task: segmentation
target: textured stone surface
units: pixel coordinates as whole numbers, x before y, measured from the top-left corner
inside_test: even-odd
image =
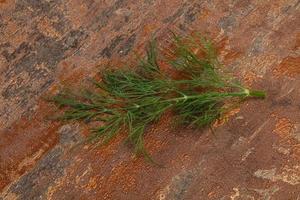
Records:
[[[242,199],[300,199],[300,127],[300,68],[299,63],[300,27],[299,0],[284,0],[262,1],[236,0],[170,1],[148,0],[137,1],[125,0],[98,1],[94,0],[51,0],[47,1],[21,0],[12,1],[0,0],[0,188],[1,192],[0,199],[186,199]],[[216,126],[214,136],[208,131],[176,130],[170,125],[170,116],[165,116],[160,123],[150,128],[146,135],[146,145],[155,159],[165,166],[161,168],[151,165],[140,158],[133,157],[130,148],[123,144],[121,135],[106,147],[92,148],[88,145],[76,146],[88,132],[88,127],[84,124],[62,124],[48,119],[56,113],[55,108],[44,101],[43,97],[54,93],[62,86],[81,87],[88,84],[86,80],[108,64],[115,65],[130,61],[134,54],[144,50],[145,42],[155,34],[162,41],[166,40],[168,29],[183,33],[194,31],[200,31],[212,37],[218,49],[220,60],[224,63],[247,85],[268,91],[268,98],[263,101],[249,101],[228,116],[227,123]]]

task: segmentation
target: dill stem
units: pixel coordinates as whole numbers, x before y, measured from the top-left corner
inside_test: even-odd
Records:
[[[160,103],[167,102],[171,102],[175,101],[176,102],[181,101],[185,101],[190,99],[205,98],[219,98],[221,99],[233,97],[242,97],[240,98],[251,97],[263,98],[265,97],[265,93],[262,91],[256,91],[254,90],[252,91],[248,89],[243,89],[243,91],[239,92],[231,92],[221,93],[217,92],[208,94],[190,95],[187,95],[183,94],[183,96],[169,99],[162,101]],[[152,103],[140,104],[142,105],[135,104],[135,106],[133,107],[138,108],[143,107],[155,104],[159,103],[158,102],[150,102]]]
[[[194,99],[203,97],[208,98],[218,98],[235,97],[261,97],[261,98],[265,97],[265,93],[262,91],[251,91],[247,89],[245,89],[241,92],[235,92],[217,93],[219,92],[207,94],[192,95],[188,96],[189,95],[184,95],[181,97],[165,100],[168,101],[179,101],[183,100]]]

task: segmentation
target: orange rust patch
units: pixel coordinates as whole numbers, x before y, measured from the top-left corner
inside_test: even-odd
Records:
[[[119,166],[113,167],[112,171],[112,175],[108,178],[107,182],[112,183],[117,183],[117,185],[121,186],[124,191],[128,191],[133,188],[135,187],[136,181],[135,177],[128,173],[126,173],[128,170],[127,166],[125,166],[122,162]],[[134,167],[130,169],[132,173],[132,171],[137,171],[133,174],[135,174],[138,172],[138,169],[133,166],[131,167]],[[108,187],[107,190],[110,191],[110,188],[112,187]]]
[[[143,28],[143,36],[147,36],[152,33],[157,29],[157,25],[153,23],[151,24],[146,24]]]
[[[205,8],[202,8],[201,11],[201,15],[199,17],[199,21],[202,20],[206,20],[207,22],[207,18],[211,15],[211,11]]]
[[[222,54],[222,52],[226,50],[226,46],[227,47],[229,42],[228,37],[224,37],[219,41],[218,41],[215,45],[217,49],[217,54],[219,54],[217,55]]]
[[[295,160],[296,160],[297,163],[300,158],[300,145],[298,140],[294,137],[293,138],[293,133],[295,130],[295,126],[289,119],[285,118],[280,118],[278,119],[276,115],[271,116],[277,118],[277,122],[273,131],[275,133],[280,137],[279,140],[279,146],[286,148],[288,148],[291,150],[290,161]]]
[[[11,45],[16,48],[20,45],[25,41],[26,41],[28,34],[26,28],[25,30],[23,29],[21,30],[17,23],[14,21],[8,21],[6,26],[4,28],[3,34],[2,32],[1,35],[0,41],[4,42],[9,41],[10,41]],[[12,33],[17,33],[15,34],[10,34]]]
[[[257,78],[255,73],[254,73],[250,71],[248,73],[247,71],[243,78],[245,86],[246,85],[247,86],[251,86],[254,80]]]
[[[294,128],[294,126],[289,119],[285,118],[282,118],[278,120],[275,126],[275,129],[272,131],[282,138],[284,138],[288,137],[290,133],[291,133]]]
[[[217,54],[220,58],[222,62],[222,63],[227,64],[231,63],[234,60],[238,58],[241,54],[241,52],[238,52],[231,49],[229,45],[229,41],[228,37],[224,37],[219,41],[215,44],[216,49],[217,53]]]
[[[44,151],[44,149],[39,149],[39,150],[32,155],[33,156],[27,157],[24,159],[22,161],[18,166],[17,171],[21,171],[25,168],[31,166],[33,166],[35,164],[36,160],[37,160],[43,155]]]
[[[14,8],[15,0],[9,0],[11,1],[4,0],[0,0],[0,8],[1,10],[5,10],[6,11]]]
[[[299,32],[296,36],[296,40],[295,43],[291,49],[294,51],[295,51],[299,50],[300,46],[300,34]]]
[[[61,68],[61,72],[58,76],[59,81],[60,80],[63,85],[69,85],[67,86],[76,85],[82,85],[80,84],[82,83],[77,80],[81,80],[85,79],[83,78],[88,76],[88,72],[81,68],[73,71],[69,68],[73,67],[69,65],[64,65],[62,69]],[[64,72],[68,71],[71,73],[66,73]]]
[[[90,178],[90,179],[87,185],[86,184],[86,189],[90,191],[93,190],[97,187],[98,183],[98,181],[96,177],[94,177]]]
[[[286,57],[280,64],[280,65],[273,70],[273,73],[276,75],[274,76],[279,76],[284,75],[290,77],[294,77],[300,74],[300,57]]]
[[[73,23],[71,23],[74,29],[76,29],[80,27],[83,24],[87,22],[87,20],[86,16],[89,11],[88,10],[87,6],[76,1],[68,1],[68,6],[66,6],[67,10],[67,18]]]
[[[38,27],[38,30],[46,36],[54,38],[58,38],[61,37],[61,36],[52,25],[49,19],[47,18],[43,18],[38,24],[37,29]]]
[[[225,63],[229,63],[236,59],[241,55],[243,55],[239,52],[231,51],[228,51],[226,55],[224,57],[224,61]]]
[[[167,147],[167,139],[166,139],[168,136],[166,133],[168,129],[170,124],[173,119],[172,113],[169,112],[169,113],[164,114],[161,118],[158,123],[154,124],[150,128],[146,133],[147,134],[145,138],[145,147],[149,152],[150,154],[154,154]],[[155,135],[158,134],[159,134],[165,138],[165,139],[156,139]]]
[[[300,33],[298,33],[296,39],[297,37],[296,42],[294,47],[294,51],[295,50],[299,49],[300,45]]]
[[[10,129],[7,129],[0,133],[1,138],[0,149],[0,158],[7,161],[0,166],[0,190],[2,189],[18,175],[25,173],[29,169],[33,166],[38,159],[49,149],[55,145],[57,141],[57,136],[55,133],[59,125],[59,123],[54,122],[50,123],[46,123],[45,119],[47,116],[51,116],[51,107],[43,102],[39,102],[39,110],[30,118],[23,117],[12,125]]]

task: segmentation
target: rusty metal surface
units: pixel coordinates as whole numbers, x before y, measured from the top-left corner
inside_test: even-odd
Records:
[[[0,199],[192,199],[221,199],[225,200],[264,199],[289,200],[300,199],[300,68],[299,64],[300,26],[299,0],[252,0],[230,0],[176,1],[144,0],[140,1],[126,0],[52,0],[45,1],[25,0],[0,0],[0,167]],[[165,116],[160,123],[150,128],[146,136],[146,145],[153,157],[165,166],[161,168],[148,164],[141,158],[135,158],[128,147],[122,143],[122,134],[108,146],[94,149],[88,145],[72,148],[87,135],[87,127],[83,124],[63,124],[46,119],[57,111],[43,100],[43,96],[56,92],[61,85],[87,85],[87,79],[94,76],[104,64],[123,63],[131,58],[134,53],[143,51],[145,43],[154,33],[163,40],[168,28],[185,33],[195,30],[203,32],[211,36],[217,44],[220,59],[247,85],[268,91],[268,98],[263,101],[249,101],[231,113],[228,117],[227,123],[217,125],[214,135],[210,131],[176,130],[172,127],[169,116]]]

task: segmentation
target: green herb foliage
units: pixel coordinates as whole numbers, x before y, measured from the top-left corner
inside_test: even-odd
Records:
[[[102,81],[93,81],[96,88],[92,91],[86,90],[79,95],[69,91],[62,92],[52,98],[55,103],[61,107],[66,107],[63,115],[59,119],[68,120],[83,120],[87,122],[96,121],[100,121],[101,125],[93,129],[88,141],[101,141],[103,144],[108,142],[122,130],[127,133],[127,142],[133,144],[135,153],[142,154],[148,158],[151,159],[144,147],[144,137],[147,127],[159,120],[162,115],[167,111],[172,111],[176,117],[185,125],[193,127],[203,127],[211,124],[223,114],[231,103],[250,97],[257,97],[261,98],[265,97],[265,93],[261,91],[252,91],[244,87],[223,71],[219,62],[211,42],[203,37],[181,37],[174,35],[173,44],[168,48],[161,51],[158,58],[159,53],[155,39],[149,44],[146,57],[139,62],[134,70],[128,69],[106,70],[101,73]],[[163,63],[169,67],[169,70],[162,69],[159,63]],[[169,71],[175,72],[181,76],[170,75]]]

